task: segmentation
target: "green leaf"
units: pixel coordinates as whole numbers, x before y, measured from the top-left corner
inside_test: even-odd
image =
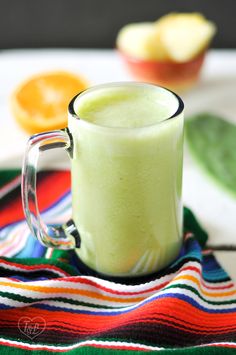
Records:
[[[189,149],[199,166],[220,186],[224,188],[236,197],[236,125],[233,124],[213,114],[207,113],[202,113],[191,117],[186,120],[185,129],[185,134]]]

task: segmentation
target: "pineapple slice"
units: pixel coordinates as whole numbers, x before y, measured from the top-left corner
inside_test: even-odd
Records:
[[[216,27],[212,22],[208,21],[199,13],[171,13],[159,19],[154,25],[156,31],[156,35],[158,36],[163,48],[164,48],[168,57],[175,62],[185,62],[191,60],[207,48],[216,31]]]

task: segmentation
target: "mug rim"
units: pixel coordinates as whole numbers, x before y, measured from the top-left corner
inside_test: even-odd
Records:
[[[143,82],[123,81],[118,82],[111,82],[92,86],[80,92],[73,97],[68,106],[68,112],[71,117],[76,119],[91,127],[95,128],[99,128],[111,130],[116,131],[125,131],[125,132],[137,130],[141,130],[159,125],[163,123],[179,116],[183,112],[184,108],[184,103],[180,96],[171,90],[162,86],[150,83]],[[135,127],[119,127],[100,125],[84,119],[80,117],[75,111],[74,105],[78,97],[82,95],[86,95],[86,93],[92,92],[100,89],[112,87],[118,87],[129,86],[137,87],[141,86],[145,87],[163,89],[161,90],[166,91],[174,96],[177,100],[177,110],[170,116],[162,120],[148,125]]]

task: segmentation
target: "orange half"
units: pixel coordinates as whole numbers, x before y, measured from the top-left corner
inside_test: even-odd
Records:
[[[37,133],[50,130],[65,128],[67,125],[67,110],[69,102],[74,96],[88,87],[88,83],[82,78],[71,73],[59,71],[40,74],[30,78],[19,86],[14,92],[10,101],[13,115],[21,127],[30,133]]]

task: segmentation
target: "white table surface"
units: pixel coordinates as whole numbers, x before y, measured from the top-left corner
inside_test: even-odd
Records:
[[[118,81],[128,81],[132,80],[123,66],[117,53],[112,50],[66,50],[62,49],[46,50],[10,50],[0,52],[0,168],[13,167],[20,167],[25,146],[28,136],[17,125],[12,117],[9,107],[9,98],[16,85],[29,76],[42,71],[55,70],[68,70],[76,73],[80,73],[90,81],[91,85],[107,82]],[[202,225],[208,232],[212,243],[236,243],[236,200],[215,186],[197,167],[185,148],[183,197],[184,204],[192,209]],[[211,50],[208,55],[201,78],[197,86],[189,92],[182,95],[186,108],[186,117],[193,113],[205,111],[214,112],[236,122],[236,50]],[[236,252],[216,252],[217,257],[236,282]],[[44,166],[55,167],[69,167],[66,155],[62,157],[51,153],[44,157]]]

